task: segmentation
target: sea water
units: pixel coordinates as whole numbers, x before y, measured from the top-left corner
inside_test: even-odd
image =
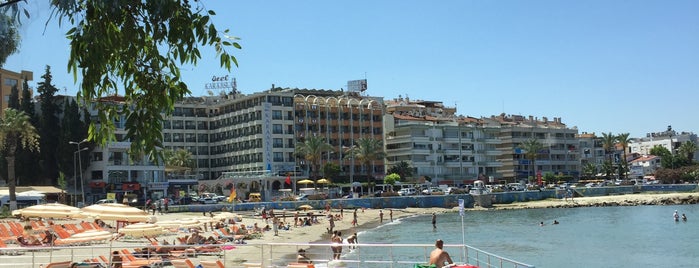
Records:
[[[433,244],[436,239],[443,239],[446,245],[462,244],[462,238],[469,245],[494,254],[538,267],[548,268],[565,267],[612,267],[619,268],[652,267],[699,267],[699,205],[679,205],[675,206],[641,206],[562,208],[474,211],[466,211],[463,220],[464,229],[462,234],[462,217],[457,213],[437,214],[437,229],[432,229],[431,214],[406,218],[359,233],[359,243]],[[672,216],[675,210],[688,216],[688,221],[675,222]],[[460,253],[456,248],[450,248],[450,254],[458,259]],[[559,224],[552,224],[555,219]]]

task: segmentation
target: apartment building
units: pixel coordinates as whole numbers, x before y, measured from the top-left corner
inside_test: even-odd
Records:
[[[95,147],[92,151],[88,152],[90,156],[87,166],[82,176],[86,194],[86,202],[90,204],[98,200],[106,198],[108,193],[113,193],[119,200],[127,194],[132,201],[146,197],[146,193],[153,192],[155,197],[161,197],[165,195],[169,184],[165,175],[165,168],[161,161],[159,164],[150,161],[148,157],[137,157],[136,160],[131,159],[128,152],[131,144],[125,137],[126,132],[124,128],[125,120],[123,116],[115,120],[115,141],[102,146]],[[109,96],[99,100],[100,104],[111,105],[124,105],[124,98],[120,96]],[[99,122],[95,103],[89,105],[87,110],[90,114],[92,122]]]
[[[19,73],[4,69],[0,68],[0,94],[3,98],[0,98],[0,116],[2,116],[4,109],[8,108],[8,104],[11,93],[13,87],[17,87],[19,93],[20,93],[19,97],[21,98],[21,93],[23,85],[25,81],[33,81],[33,72],[24,70],[20,71]]]
[[[236,178],[249,182],[250,191],[266,191],[280,189],[285,177],[292,172],[297,175],[308,174],[309,165],[295,154],[296,143],[311,135],[324,137],[334,148],[334,153],[326,154],[323,163],[334,163],[340,166],[342,171],[340,176],[349,179],[364,179],[368,175],[382,180],[384,172],[383,160],[374,161],[370,167],[365,167],[359,162],[345,157],[344,152],[353,145],[355,140],[367,137],[381,140],[383,136],[382,118],[383,104],[381,99],[343,91],[274,88],[266,91],[245,95],[234,91],[220,95],[188,98],[176,104],[173,113],[163,121],[163,149],[185,149],[192,153],[194,165],[189,172],[168,172],[162,163],[158,166],[145,160],[134,163],[129,161],[128,150],[130,144],[123,140],[123,120],[117,120],[116,142],[93,151],[90,166],[85,174],[95,195],[103,197],[108,189],[112,192],[138,191],[153,196],[177,195],[183,191],[190,191],[202,181]],[[114,96],[101,100],[120,105],[124,98]],[[262,173],[264,180],[259,179]]]
[[[341,170],[340,177],[348,182],[360,181],[365,182],[370,177],[377,180],[383,180],[385,169],[383,159],[373,161],[370,166],[365,166],[351,157],[346,156],[346,151],[355,145],[355,141],[361,138],[367,138],[379,140],[383,140],[383,122],[384,106],[382,98],[377,97],[361,96],[358,92],[305,90],[294,90],[294,132],[296,136],[296,141],[301,142],[307,137],[311,136],[323,137],[333,148],[333,152],[325,154],[322,163],[332,163],[338,165]],[[309,166],[303,159],[298,159],[298,165],[308,171]]]
[[[647,133],[645,138],[641,138],[633,139],[630,143],[628,148],[629,152],[627,153],[636,153],[642,155],[649,155],[652,148],[656,146],[660,146],[664,147],[670,151],[676,153],[676,150],[684,143],[688,141],[697,143],[697,135],[691,132],[680,132],[673,130],[670,126],[666,131]],[[697,159],[696,152],[694,159]]]
[[[499,129],[485,126],[481,120],[468,117],[456,116],[456,107],[445,107],[442,102],[432,101],[412,100],[398,96],[399,98],[386,101],[386,114],[384,118],[386,160],[387,169],[401,162],[407,162],[414,170],[413,178],[403,178],[419,182],[428,179],[437,184],[465,184],[470,183],[474,180],[488,176],[500,176],[496,171],[502,164],[496,161],[496,157],[501,154],[496,145],[500,142],[498,137]]]
[[[593,173],[590,175],[596,175],[602,172],[601,168],[604,162],[606,157],[601,138],[596,136],[595,133],[591,133],[583,132],[577,136],[579,142],[581,155],[580,153],[581,176],[584,172],[585,166],[591,166],[595,169],[590,171]]]
[[[569,128],[562,122],[561,118],[555,117],[551,120],[544,116],[541,120],[532,116],[526,117],[519,115],[502,115],[484,118],[485,124],[494,127],[499,124],[500,128],[499,138],[501,142],[498,147],[503,153],[496,160],[503,164],[497,171],[505,180],[513,179],[517,181],[526,181],[530,178],[535,178],[537,174],[552,173],[558,175],[568,175],[578,179],[580,172],[580,145],[577,135],[579,131],[575,128]],[[532,167],[530,160],[525,157],[525,152],[520,145],[527,140],[532,138],[537,140],[545,147],[539,153],[535,162],[536,167]]]

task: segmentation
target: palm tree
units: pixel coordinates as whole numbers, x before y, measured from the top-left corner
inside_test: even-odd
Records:
[[[368,182],[371,186],[372,182],[371,172],[372,172],[371,166],[372,162],[376,160],[383,159],[385,155],[383,145],[381,140],[374,139],[370,138],[361,138],[355,141],[356,144],[353,147],[349,149],[346,158],[353,158],[359,161],[366,169]],[[369,187],[370,191],[372,187]]]
[[[535,162],[537,157],[539,153],[544,147],[544,146],[539,140],[534,138],[531,138],[527,140],[520,144],[520,149],[524,150],[525,152],[525,158],[529,160],[530,160],[531,166],[530,173],[530,177],[533,176],[531,172],[533,172],[536,166],[535,167]]]
[[[30,122],[30,118],[23,112],[10,108],[4,109],[4,115],[0,120],[0,149],[5,149],[6,155],[10,202],[10,211],[17,209],[16,194],[15,161],[15,153],[19,145],[31,151],[39,151],[39,136],[35,127]]]
[[[622,173],[625,179],[627,178],[628,165],[627,161],[627,157],[626,150],[631,140],[629,137],[630,133],[623,133],[616,136],[616,141],[620,144],[623,149],[623,159],[622,163],[623,165],[623,171]]]
[[[322,158],[323,153],[333,151],[333,147],[324,140],[324,138],[312,136],[307,138],[302,142],[297,144],[295,151],[296,151],[296,154],[304,158],[309,164],[312,169],[312,172],[316,175],[315,178],[317,179],[319,175],[320,169],[320,162]]]
[[[692,141],[687,141],[683,143],[682,143],[678,149],[679,153],[684,156],[686,156],[687,159],[690,164],[693,162],[695,152],[696,152],[698,148],[696,144]]]
[[[611,175],[609,171],[610,171],[609,167],[612,166],[611,155],[611,153],[615,147],[616,139],[616,138],[611,132],[609,133],[602,133],[603,137],[602,138],[602,146],[604,150],[605,154],[605,172],[608,179]]]
[[[193,166],[192,154],[190,151],[183,149],[178,149],[175,151],[167,150],[163,153],[165,158],[165,163],[170,166],[191,169]]]

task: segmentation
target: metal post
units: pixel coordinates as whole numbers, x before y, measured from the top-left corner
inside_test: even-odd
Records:
[[[84,150],[80,148],[80,147],[82,143],[87,142],[87,139],[83,139],[83,140],[79,142],[69,141],[69,144],[73,144],[77,145],[77,149],[76,153],[78,158],[79,168],[78,172],[80,172],[80,180],[81,186],[82,202],[84,206],[85,204],[85,200],[84,183],[82,173],[82,168],[81,163],[80,152]]]
[[[82,168],[81,159],[81,151],[79,147],[78,154],[78,165],[80,174],[81,192],[83,206],[87,205],[86,204],[85,201],[85,197],[84,184]]]

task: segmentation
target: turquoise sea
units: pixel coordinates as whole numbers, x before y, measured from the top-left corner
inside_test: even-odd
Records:
[[[543,268],[568,267],[611,267],[620,268],[653,267],[699,267],[699,205],[680,205],[674,206],[591,207],[587,208],[564,208],[476,211],[466,211],[463,221],[466,244],[497,255]],[[406,218],[359,233],[359,243],[391,243],[430,244],[440,238],[447,244],[462,244],[462,219],[458,213],[438,214],[436,230],[431,227],[431,216],[427,215]],[[688,221],[675,222],[672,217],[675,210],[688,216]],[[457,256],[461,253],[453,247],[450,253]],[[553,226],[554,219],[560,223]],[[546,224],[540,227],[542,221]]]

